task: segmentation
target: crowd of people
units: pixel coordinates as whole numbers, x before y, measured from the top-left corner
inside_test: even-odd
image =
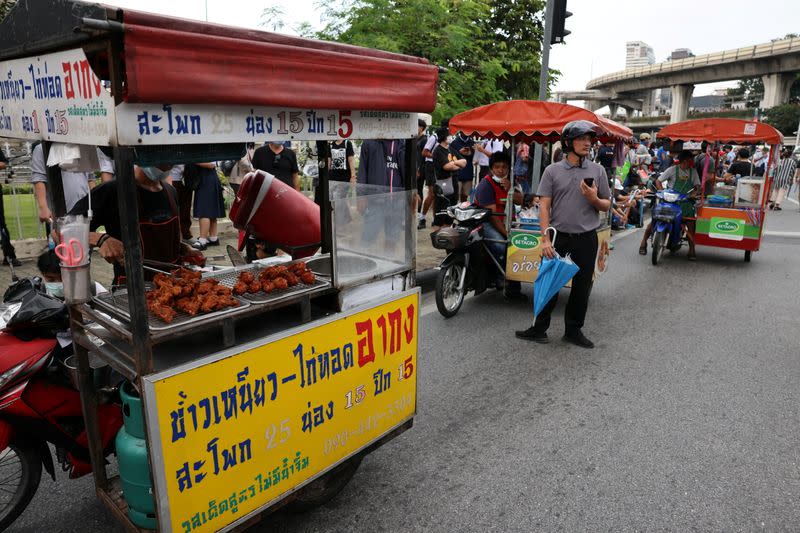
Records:
[[[647,133],[624,144],[593,142],[586,157],[604,169],[610,193],[609,223],[616,230],[643,226],[645,200],[656,186],[673,186],[686,180],[694,196],[704,185],[706,194],[712,194],[715,184],[733,184],[741,177],[762,176],[769,166],[770,151],[764,146],[699,145],[691,152],[665,142],[655,143]],[[423,119],[418,122],[416,184],[417,228],[427,228],[430,213],[433,230],[450,222],[442,213],[447,206],[468,200],[503,212],[512,174],[519,195],[531,195],[534,183],[533,144],[516,143],[512,163],[511,144],[497,139],[476,139],[462,134],[450,135],[447,120],[431,133]],[[135,176],[142,190],[156,194],[140,196],[140,217],[148,224],[173,224],[178,230],[178,244],[158,255],[173,260],[187,249],[200,252],[219,244],[218,220],[226,215],[217,163],[209,162],[137,168]],[[385,186],[390,190],[402,186],[405,173],[405,143],[400,140],[364,140],[359,145],[350,140],[340,139],[316,145],[328,167],[331,182]],[[90,193],[95,213],[93,226],[116,227],[107,217],[118,217],[115,210],[114,162],[98,148],[95,172],[61,172],[67,213],[85,210]],[[259,146],[248,144],[243,158],[220,164],[234,195],[245,175],[254,170],[264,170],[299,191],[302,179],[297,154],[288,142],[272,141]],[[48,225],[52,222],[53,203],[47,184],[47,174],[41,144],[34,146],[31,156],[32,182],[39,220]],[[788,149],[779,155],[768,205],[771,210],[780,211],[792,184],[800,181],[797,162]],[[123,251],[117,235],[111,235],[96,243],[103,257],[118,264]],[[541,168],[564,161],[565,153],[560,141],[543,145]],[[3,217],[0,232],[5,263],[19,264]],[[492,173],[492,163],[505,163],[509,168],[501,179]],[[349,194],[348,187],[330,187],[333,201]],[[488,231],[496,230],[498,239],[506,237],[504,223],[492,224]],[[192,219],[198,219],[198,236],[192,235]],[[647,254],[647,230],[639,251]],[[694,214],[688,207],[683,215],[690,218]],[[690,258],[694,257],[693,243],[690,239]],[[7,163],[0,157],[0,169]]]

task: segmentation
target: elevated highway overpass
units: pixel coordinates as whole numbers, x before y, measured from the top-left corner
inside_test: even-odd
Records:
[[[563,92],[556,95],[559,101],[583,99],[589,108],[598,108],[604,105],[619,106],[631,109],[651,109],[653,90],[668,87],[672,90],[671,122],[678,122],[686,119],[693,90],[696,84],[735,80],[751,77],[760,76],[764,83],[765,93],[761,103],[761,108],[769,108],[787,102],[790,88],[800,68],[800,38],[789,38],[756,45],[629,69],[609,74],[590,80],[587,84],[586,91]]]

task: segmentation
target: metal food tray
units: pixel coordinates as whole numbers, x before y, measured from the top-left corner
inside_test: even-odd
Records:
[[[170,323],[166,323],[148,312],[148,324],[150,330],[159,332],[190,324],[212,320],[251,306],[250,302],[245,300],[238,296],[232,295],[241,305],[209,313],[200,313],[194,316],[189,315],[176,309],[176,318]],[[126,289],[120,289],[114,293],[108,292],[95,296],[92,300],[96,305],[109,313],[114,317],[126,321],[130,321],[128,298]],[[148,282],[145,289],[150,290],[153,286]]]
[[[301,280],[297,285],[280,290],[276,290],[269,293],[260,292],[256,293],[247,293],[240,295],[236,295],[237,298],[243,299],[254,305],[263,305],[270,304],[285,300],[300,295],[330,286],[330,282],[317,276],[316,277],[315,283],[311,285],[304,284]],[[242,272],[250,272],[257,278],[260,272],[269,268],[257,265],[252,265],[251,267],[210,274],[203,279],[211,278],[216,279],[223,285],[230,288],[234,286]],[[272,266],[289,266],[295,262],[276,265]]]

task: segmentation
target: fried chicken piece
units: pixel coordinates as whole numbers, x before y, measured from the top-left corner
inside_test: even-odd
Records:
[[[280,278],[276,278],[273,282],[273,285],[275,290],[283,290],[288,288],[288,283],[286,279],[282,277],[278,277]]]
[[[244,294],[249,291],[248,290],[248,284],[247,284],[242,281],[237,281],[234,286],[232,290],[233,294],[240,295]]]
[[[200,310],[205,313],[211,312],[215,310],[215,305],[216,307],[217,300],[216,296],[212,295],[207,295],[202,298],[200,306]]]
[[[196,280],[200,280],[202,276],[202,273],[198,271],[194,271],[186,268],[180,268],[173,272],[173,277],[182,279],[190,281]]]
[[[173,309],[167,306],[161,305],[156,302],[148,302],[148,308],[149,312],[161,320],[166,323],[170,323],[175,319],[176,313]]]
[[[186,297],[179,299],[176,303],[176,308],[181,311],[191,316],[195,316],[199,312],[201,303],[200,299],[196,297]]]
[[[231,298],[229,297],[233,296],[233,291],[224,285],[216,285],[218,286],[214,289],[214,293],[218,296],[222,296],[226,298]]]
[[[307,270],[307,271],[303,273],[300,277],[301,281],[305,284],[308,285],[312,285],[315,283],[316,279],[315,274],[314,276],[313,272]]]
[[[224,306],[219,309],[230,307],[236,307],[240,305],[240,302],[234,298],[229,296],[230,297],[221,297],[220,300],[220,305]]]
[[[305,262],[301,261],[289,266],[289,270],[298,277],[308,270]]]
[[[255,281],[248,286],[248,291],[246,292],[252,293],[256,293],[261,291],[262,290],[262,286],[261,282]]]
[[[269,293],[276,289],[273,282],[267,280],[262,282],[262,289],[265,293]]]
[[[286,272],[283,277],[286,281],[289,287],[290,286],[294,286],[298,284],[299,283],[298,276],[297,276],[291,272]]]
[[[287,267],[281,265],[277,265],[266,269],[259,274],[259,278],[262,280],[273,280],[284,276],[288,271]]]
[[[219,282],[215,279],[210,279],[204,281],[199,284],[195,292],[199,294],[215,293]]]
[[[248,271],[244,271],[239,274],[238,281],[244,283],[248,285],[255,281],[255,277],[252,272]]]
[[[181,288],[181,293],[175,296],[181,296],[186,297],[194,295],[198,288],[200,283],[196,280],[177,279],[176,282],[177,286]]]

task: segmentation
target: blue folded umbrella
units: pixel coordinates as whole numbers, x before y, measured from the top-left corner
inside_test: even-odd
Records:
[[[534,285],[533,297],[534,313],[534,319],[557,293],[563,287],[578,273],[579,267],[573,262],[569,256],[563,258],[557,254],[551,259],[543,258]]]

